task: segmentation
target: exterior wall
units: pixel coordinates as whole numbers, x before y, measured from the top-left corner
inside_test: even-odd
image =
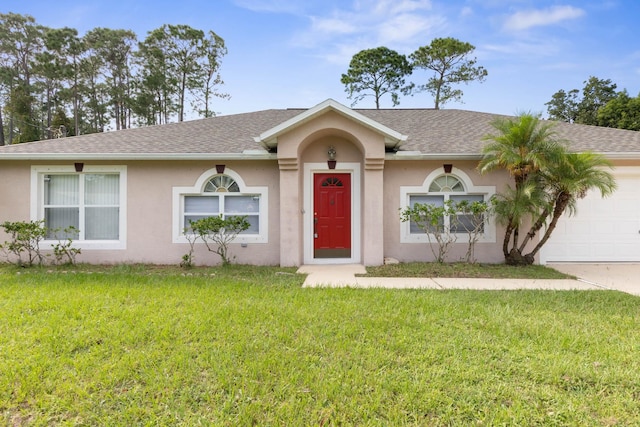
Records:
[[[127,166],[127,233],[126,250],[83,250],[77,262],[110,264],[115,263],[135,263],[178,264],[189,248],[188,244],[174,243],[172,234],[173,224],[172,188],[178,186],[193,186],[202,173],[215,167],[215,162],[183,161],[179,162],[163,161],[148,161],[126,162],[111,161],[107,162],[85,162],[85,164],[123,165]],[[248,243],[245,248],[238,244],[230,244],[230,254],[236,257],[235,262],[262,265],[279,265],[279,192],[277,163],[273,161],[227,161],[226,167],[235,171],[241,176],[247,186],[268,186],[268,243]],[[32,165],[68,165],[69,162],[14,162],[0,162],[0,179],[3,183],[0,198],[0,222],[30,220],[30,185]],[[220,260],[218,255],[208,252],[202,243],[198,243],[195,255],[195,264],[218,264]],[[7,236],[0,236],[1,241],[5,241]]]
[[[18,221],[29,220],[30,211],[29,204],[30,182],[30,162],[14,161],[10,162],[2,161],[0,164],[0,223],[7,221]],[[6,237],[0,229],[0,237],[1,241],[5,241]]]
[[[248,186],[268,186],[268,243],[231,244],[231,254],[236,257],[235,262],[262,265],[301,265],[303,261],[303,225],[308,216],[303,210],[304,189],[302,165],[306,163],[326,163],[328,146],[334,146],[338,154],[338,170],[342,162],[360,164],[361,189],[354,189],[358,194],[363,213],[354,221],[359,230],[362,264],[371,265],[382,263],[382,257],[390,257],[405,261],[432,261],[433,255],[427,244],[401,243],[400,200],[400,186],[420,186],[432,171],[442,169],[442,161],[392,160],[385,161],[384,170],[369,170],[360,145],[381,144],[378,135],[368,135],[364,143],[340,132],[307,135],[300,147],[299,169],[280,171],[275,161],[227,161],[226,167],[237,172]],[[185,161],[177,162],[161,161],[108,162],[89,164],[127,165],[127,241],[125,250],[84,250],[78,258],[78,262],[99,263],[137,263],[178,264],[188,249],[188,244],[173,243],[172,188],[180,186],[193,186],[200,175],[215,166],[215,162]],[[69,162],[52,162],[4,161],[0,164],[0,222],[30,220],[30,170],[33,165],[68,165]],[[510,180],[506,173],[477,174],[475,161],[455,161],[454,166],[466,173],[476,186],[495,186],[499,193]],[[477,242],[476,257],[479,262],[495,263],[503,261],[501,246],[504,228],[496,227],[495,242]],[[219,264],[219,257],[207,251],[203,244],[197,244],[195,259],[196,264]],[[447,258],[451,261],[461,259],[466,252],[467,244],[461,241],[453,246]],[[618,166],[627,165],[631,162],[617,161]],[[0,233],[0,241],[5,241],[7,236]]]
[[[443,163],[452,163],[454,167],[461,170],[467,174],[475,186],[496,186],[496,192],[502,191],[507,183],[509,178],[506,173],[493,173],[485,175],[481,175],[476,171],[477,161],[425,161],[409,160],[405,161],[389,161],[385,162],[384,179],[384,226],[385,256],[407,262],[414,261],[434,261],[434,256],[427,243],[401,243],[400,198],[400,186],[421,186],[429,174],[435,170],[443,171]],[[501,244],[504,233],[504,228],[496,226],[495,240],[491,242],[477,242],[475,248],[475,256],[479,263],[499,263],[504,261]],[[456,261],[464,258],[468,245],[466,241],[459,239],[452,246],[447,256],[447,261]]]
[[[143,262],[167,264],[179,263],[183,254],[188,253],[189,245],[182,243],[172,243],[172,187],[192,186],[201,174],[216,166],[211,162],[138,162],[128,165],[128,247],[129,258],[128,262]],[[244,247],[236,243],[230,245],[230,253],[237,258],[233,262],[244,264],[271,265],[279,264],[278,252],[279,238],[278,204],[279,194],[276,162],[251,162],[230,161],[225,163],[226,168],[234,170],[241,176],[247,186],[268,186],[268,202],[269,230],[268,243],[249,243]],[[195,258],[195,264],[217,264],[220,260],[218,255],[208,252],[202,243],[198,243]]]
[[[442,169],[443,161],[387,160],[384,164],[384,170],[368,170],[362,149],[369,144],[381,144],[379,135],[365,133],[361,129],[352,133],[360,134],[364,142],[343,131],[302,133],[299,141],[300,156],[295,170],[279,170],[276,161],[227,161],[226,167],[237,172],[248,186],[268,186],[268,243],[231,244],[231,254],[236,257],[235,262],[262,265],[301,265],[303,261],[304,223],[310,217],[303,210],[304,188],[303,165],[307,163],[326,164],[328,146],[336,147],[339,170],[341,163],[359,164],[361,188],[353,190],[359,193],[362,215],[354,221],[359,230],[362,264],[373,265],[382,262],[382,257],[390,257],[405,261],[432,261],[434,256],[426,243],[401,243],[400,200],[400,186],[421,186],[432,171]],[[147,161],[125,162],[85,162],[84,164],[127,165],[127,233],[126,250],[84,250],[78,258],[78,262],[99,263],[137,263],[178,264],[188,249],[188,244],[173,243],[172,188],[182,186],[193,186],[202,173],[213,168],[216,162],[192,161]],[[0,222],[30,220],[31,167],[35,165],[69,165],[69,162],[0,161]],[[495,186],[497,192],[503,191],[510,178],[503,171],[480,176],[476,170],[477,161],[452,161],[453,165],[466,173],[476,186]],[[479,262],[498,263],[504,261],[501,246],[505,228],[497,226],[494,242],[477,242],[476,257]],[[219,257],[207,251],[203,244],[198,244],[195,255],[196,264],[219,264]],[[467,243],[459,240],[448,254],[448,261],[456,261],[465,255]],[[614,162],[615,166],[635,166],[639,162],[618,160]],[[9,237],[0,231],[0,243]],[[289,142],[295,144],[296,137]]]

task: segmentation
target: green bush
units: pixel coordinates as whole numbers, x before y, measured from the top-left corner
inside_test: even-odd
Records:
[[[457,241],[457,233],[468,233],[468,246],[464,261],[471,263],[475,262],[475,244],[484,231],[485,217],[491,213],[490,205],[486,202],[471,202],[464,200],[457,203],[447,199],[442,207],[427,203],[417,203],[401,211],[400,215],[403,222],[413,222],[418,227],[425,232],[432,252],[436,261],[440,263],[444,262],[451,245]],[[449,217],[449,225],[445,226],[445,217]]]
[[[250,225],[245,216],[232,216],[225,218],[221,216],[215,216],[207,217],[194,221],[190,221],[190,228],[185,229],[185,234],[190,243],[190,249],[189,253],[184,255],[181,265],[185,266],[189,266],[193,265],[193,255],[195,242],[198,238],[202,240],[209,251],[217,254],[221,257],[223,265],[227,265],[231,263],[228,250],[229,244],[236,238],[239,233],[248,229]]]
[[[0,249],[4,254],[8,261],[13,262],[20,266],[30,267],[35,264],[40,265],[44,264],[46,259],[46,255],[42,253],[40,246],[41,241],[45,239],[47,235],[53,234],[57,236],[61,229],[48,229],[44,224],[44,220],[37,221],[16,221],[14,222],[6,221],[0,225],[11,238],[0,245]],[[81,253],[81,249],[73,247],[73,240],[68,236],[64,241],[57,237],[58,243],[52,245],[54,263],[60,263],[75,264],[76,256]],[[73,234],[78,230],[72,226],[62,230],[66,236]]]
[[[0,225],[10,237],[10,240],[0,245],[0,249],[4,252],[7,258],[16,257],[16,263],[21,266],[31,266],[36,263],[40,265],[44,262],[44,257],[39,246],[40,242],[44,239],[47,234],[47,230],[44,224],[44,219],[37,221],[18,221],[14,222],[6,221]]]
[[[75,265],[77,255],[81,254],[81,249],[73,247],[73,239],[68,236],[77,234],[78,229],[72,226],[62,229],[52,230],[56,236],[58,243],[52,245],[53,254],[56,264],[64,264]],[[64,240],[57,236],[59,231],[63,232],[64,236],[67,236]]]
[[[413,222],[426,233],[430,248],[437,262],[441,263],[445,261],[446,255],[451,245],[456,242],[457,236],[451,233],[450,227],[445,227],[444,217],[448,215],[453,215],[454,211],[451,201],[446,201],[443,206],[438,206],[428,203],[418,203],[401,211],[401,221],[406,222]],[[433,244],[432,239],[435,239],[438,250],[436,251]]]

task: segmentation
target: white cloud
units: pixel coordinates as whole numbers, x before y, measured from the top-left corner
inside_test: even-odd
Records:
[[[359,45],[351,45],[339,44],[331,50],[318,56],[329,63],[344,66],[348,65],[354,55],[361,50],[371,48],[371,46]]]
[[[580,18],[585,15],[585,10],[571,6],[555,6],[547,9],[531,10],[517,12],[509,17],[505,23],[504,28],[508,30],[518,31],[527,29],[538,26],[543,26],[552,25],[563,21]]]
[[[545,65],[540,68],[544,70],[564,71],[571,70],[575,70],[580,68],[579,64],[572,62],[568,62],[564,62],[550,63]]]
[[[435,16],[433,18],[412,14],[403,14],[394,17],[380,24],[377,30],[378,37],[380,43],[403,43],[415,40],[421,35],[425,37],[419,37],[419,39],[428,39],[426,35],[435,29],[444,26],[446,21],[443,17]],[[427,44],[426,40],[423,44]]]
[[[472,8],[467,6],[464,6],[460,12],[460,16],[464,17],[471,16],[475,13],[474,12]]]
[[[377,4],[374,9],[374,12],[379,15],[394,15],[409,12],[413,12],[421,10],[431,10],[431,0],[377,0]]]
[[[293,45],[310,49],[330,46],[330,51],[318,55],[331,58],[331,62],[335,62],[344,57],[344,51],[336,48],[337,44],[346,46],[352,55],[362,49],[353,51],[354,47],[370,48],[383,45],[395,50],[412,50],[427,42],[436,32],[446,26],[447,20],[443,15],[431,12],[431,0],[356,0],[350,5],[341,3],[339,8],[332,8],[328,13],[318,13],[308,16],[311,24],[307,29],[293,36]]]
[[[492,53],[496,53],[503,57],[507,57],[514,61],[518,58],[524,58],[530,60],[538,60],[543,57],[550,57],[560,52],[562,48],[560,43],[554,40],[533,40],[528,42],[520,41],[513,41],[509,43],[499,44],[486,44],[482,46],[482,49],[490,54]]]
[[[357,28],[353,25],[352,21],[344,19],[338,18],[325,18],[311,17],[312,25],[312,30],[323,33],[332,34],[348,34],[356,32]]]
[[[293,14],[301,13],[302,9],[301,2],[293,0],[235,0],[234,3],[239,7],[256,12],[284,13]]]

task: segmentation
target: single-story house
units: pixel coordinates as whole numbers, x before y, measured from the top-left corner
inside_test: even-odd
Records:
[[[164,125],[93,134],[0,147],[0,221],[44,220],[49,228],[73,225],[78,229],[74,244],[82,250],[80,262],[177,264],[190,247],[184,233],[189,220],[211,215],[245,215],[251,225],[229,248],[237,263],[294,266],[305,264],[356,263],[379,266],[387,256],[403,261],[433,260],[424,232],[400,220],[399,210],[415,202],[454,200],[486,200],[511,181],[505,171],[481,175],[476,170],[485,136],[496,131],[490,124],[498,115],[452,109],[352,109],[330,99],[308,109],[274,109]],[[592,193],[580,202],[577,216],[564,218],[537,261],[640,261],[640,132],[564,123],[558,123],[556,131],[570,142],[574,151],[592,150],[605,154],[614,164],[619,189],[608,199]],[[502,262],[502,228],[489,220],[475,249],[479,262]],[[194,255],[196,264],[214,264],[221,261],[199,244]],[[450,260],[460,259],[466,250],[465,236],[461,236],[449,255]]]

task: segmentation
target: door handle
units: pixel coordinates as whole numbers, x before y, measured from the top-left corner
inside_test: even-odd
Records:
[[[314,212],[313,226],[314,230],[314,239],[318,239],[317,226],[318,221],[317,212]]]

